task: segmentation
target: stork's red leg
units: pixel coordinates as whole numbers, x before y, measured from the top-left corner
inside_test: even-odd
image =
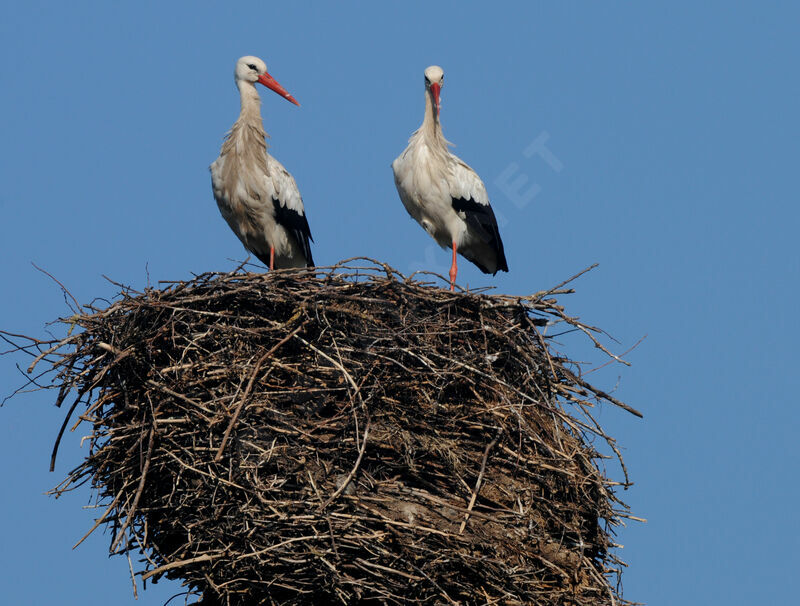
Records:
[[[274,268],[274,247],[270,245],[270,270],[272,271]]]
[[[449,273],[450,281],[450,291],[454,291],[454,287],[457,274],[457,246],[454,240],[452,244],[453,254],[452,265]]]

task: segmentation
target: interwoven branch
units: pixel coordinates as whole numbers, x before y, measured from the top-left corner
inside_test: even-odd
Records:
[[[117,553],[140,552],[143,578],[179,578],[209,606],[263,604],[609,604],[627,604],[617,592],[621,564],[613,552],[612,527],[631,517],[615,493],[617,485],[601,472],[592,439],[606,440],[617,457],[620,451],[591,416],[600,401],[639,413],[583,380],[580,367],[556,351],[547,334],[567,326],[601,341],[603,333],[568,316],[552,296],[570,292],[562,285],[529,298],[452,292],[403,276],[385,264],[367,260],[352,260],[331,268],[205,275],[141,293],[125,290],[118,301],[104,308],[88,306],[67,320],[77,330],[61,341],[43,341],[5,333],[5,339],[49,367],[60,402],[72,391],[91,442],[89,457],[54,490],[57,495],[89,479],[103,508],[99,525],[109,525]]]

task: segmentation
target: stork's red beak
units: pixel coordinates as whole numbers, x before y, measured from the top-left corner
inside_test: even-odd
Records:
[[[439,83],[433,83],[430,87],[433,94],[434,102],[435,102],[437,117],[440,111],[440,93],[441,91]]]
[[[264,73],[258,77],[258,82],[275,92],[294,104],[300,106],[299,102],[280,85],[272,76],[267,73]]]

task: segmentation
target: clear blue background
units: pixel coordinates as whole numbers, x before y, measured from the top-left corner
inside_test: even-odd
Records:
[[[18,2],[5,7],[0,22],[0,194],[2,281],[0,328],[39,336],[46,322],[68,313],[58,286],[31,266],[35,261],[59,278],[82,303],[116,293],[103,276],[138,287],[212,270],[229,270],[246,255],[215,209],[207,168],[240,108],[232,74],[235,60],[244,53],[262,56],[274,76],[303,104],[299,109],[265,90],[263,112],[274,155],[296,176],[315,238],[314,257],[321,266],[355,255],[372,255],[406,272],[421,268],[445,270],[449,259],[401,208],[388,167],[423,118],[422,70],[432,62],[444,66],[443,125],[458,154],[482,175],[499,216],[511,273],[490,277],[462,261],[460,282],[520,295],[547,288],[592,263],[601,266],[577,282],[578,293],[562,299],[570,311],[614,334],[622,352],[647,333],[647,340],[627,356],[633,367],[608,367],[589,376],[646,414],[643,421],[609,408],[599,418],[621,442],[635,486],[622,496],[649,522],[620,529],[626,598],[655,604],[787,604],[796,601],[798,521],[798,266],[799,16],[795,3],[550,3],[538,2],[268,3],[140,2]],[[65,436],[55,475],[47,473],[50,450],[63,415],[48,392],[19,397],[0,410],[0,584],[3,604],[105,605],[134,603],[125,559],[107,559],[108,536],[98,533],[73,552],[70,548],[93,523],[86,486],[58,502],[42,495],[84,456],[77,433]],[[0,386],[5,396],[23,381],[11,358],[0,358]],[[142,593],[139,604],[161,604],[181,588],[164,582]],[[553,158],[522,153],[541,136]]]

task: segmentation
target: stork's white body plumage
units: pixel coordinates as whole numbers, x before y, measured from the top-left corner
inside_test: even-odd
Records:
[[[264,62],[256,57],[246,56],[238,60],[235,73],[236,83],[241,95],[241,113],[223,143],[220,155],[210,167],[213,192],[222,216],[246,248],[272,269],[312,266],[313,262],[310,247],[311,236],[302,199],[294,179],[282,165],[267,152],[266,135],[260,113],[260,97],[255,87],[257,81],[299,105],[268,73]]]
[[[443,72],[437,65],[425,69],[426,86],[424,119],[420,128],[412,134],[407,148],[392,164],[396,186],[401,200],[409,214],[444,248],[453,248],[453,258],[450,274],[452,291],[457,273],[456,254],[460,253],[485,273],[508,271],[503,245],[484,184],[473,169],[448,150],[448,141],[444,138],[439,120],[439,95],[443,80]]]

